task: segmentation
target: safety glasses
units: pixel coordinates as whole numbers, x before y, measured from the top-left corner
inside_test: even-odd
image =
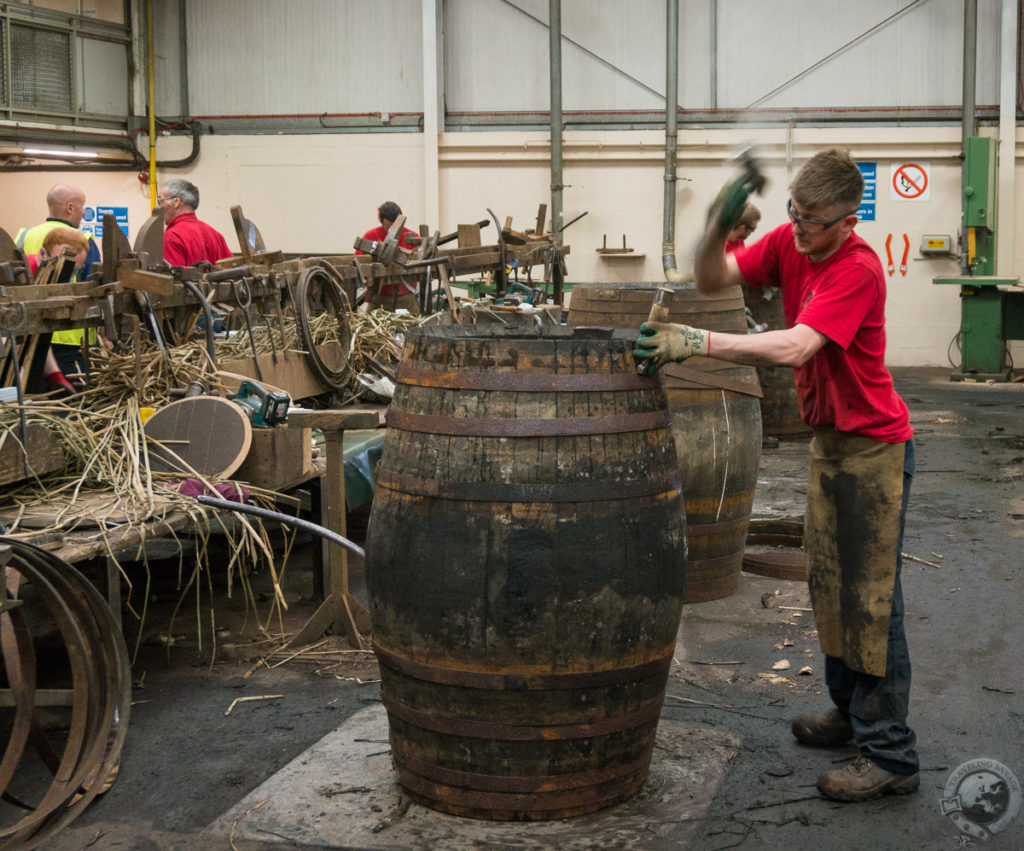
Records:
[[[786,207],[788,216],[794,222],[809,226],[816,226],[821,228],[821,230],[825,230],[833,226],[847,217],[856,214],[857,210],[850,211],[828,221],[821,221],[804,218],[799,216],[793,211],[792,204],[792,199],[788,199]]]

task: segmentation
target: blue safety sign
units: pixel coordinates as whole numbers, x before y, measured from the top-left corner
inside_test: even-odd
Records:
[[[95,239],[101,240],[103,235],[103,217],[108,213],[113,215],[117,224],[127,238],[129,234],[128,208],[97,205],[84,207],[82,231],[93,235]]]
[[[876,221],[877,179],[877,162],[858,162],[857,165],[864,181],[864,191],[860,207],[857,212],[858,220],[863,221]]]

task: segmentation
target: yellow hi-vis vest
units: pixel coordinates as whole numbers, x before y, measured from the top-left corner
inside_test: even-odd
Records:
[[[17,233],[16,244],[27,254],[37,254],[41,251],[46,235],[52,230],[59,227],[70,227],[67,223],[59,221],[47,221],[39,225],[29,228],[23,228]],[[56,331],[51,334],[51,344],[80,347],[87,329],[73,329],[65,331]],[[96,331],[93,327],[88,332],[88,345],[96,344]],[[89,240],[93,242],[93,236],[87,235]]]

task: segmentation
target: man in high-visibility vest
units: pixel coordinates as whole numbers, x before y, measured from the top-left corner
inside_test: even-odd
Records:
[[[49,214],[44,222],[33,227],[20,229],[15,242],[27,255],[38,254],[46,236],[53,229],[60,227],[80,228],[85,206],[85,193],[81,188],[67,184],[59,183],[50,188],[46,198]],[[70,376],[84,373],[85,367],[81,351],[82,343],[87,333],[89,346],[97,342],[96,329],[75,329],[66,331],[53,332],[51,339],[51,345],[58,364],[65,375]],[[76,269],[75,280],[82,280],[91,272],[93,264],[101,261],[100,252],[91,234],[87,234],[89,249],[82,267]]]

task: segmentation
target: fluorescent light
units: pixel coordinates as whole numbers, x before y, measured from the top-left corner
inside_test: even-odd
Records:
[[[49,149],[27,148],[23,148],[22,153],[32,155],[44,155],[61,157],[84,158],[95,158],[99,155],[95,152],[85,151],[76,151]]]

